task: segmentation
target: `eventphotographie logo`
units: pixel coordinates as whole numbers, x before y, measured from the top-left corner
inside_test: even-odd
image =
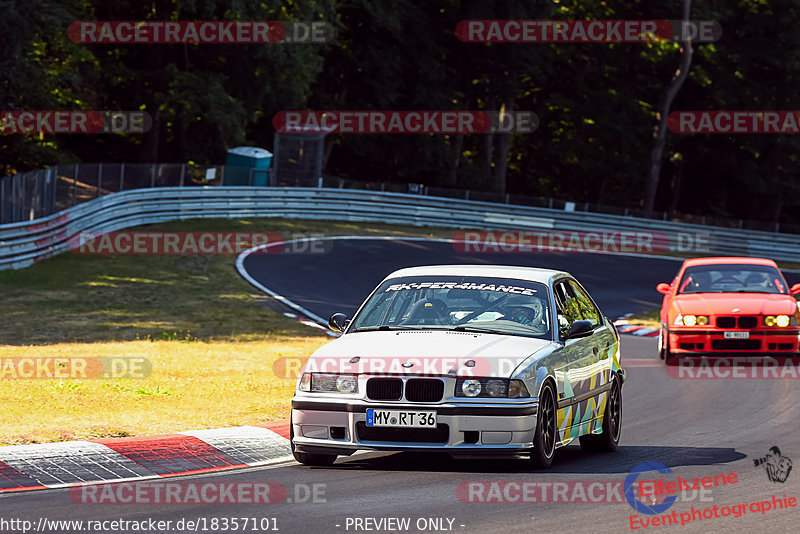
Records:
[[[766,456],[754,460],[755,467],[761,467],[765,470],[770,481],[776,483],[783,483],[787,480],[792,468],[792,461],[787,457],[782,455],[780,449],[776,446],[772,446]]]

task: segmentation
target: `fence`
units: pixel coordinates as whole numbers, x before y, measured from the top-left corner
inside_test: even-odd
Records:
[[[0,226],[0,269],[24,268],[42,259],[68,250],[68,240],[81,232],[106,232],[151,223],[200,218],[239,218],[272,217],[393,223],[451,228],[511,230],[580,230],[590,232],[627,230],[660,233],[669,243],[676,244],[686,235],[702,236],[708,254],[754,256],[764,256],[787,261],[800,262],[800,236],[747,230],[731,229],[593,213],[440,198],[422,195],[360,190],[287,187],[173,187],[138,189],[99,197],[38,220]]]
[[[641,210],[593,203],[576,203],[552,198],[462,189],[452,189],[404,183],[355,181],[327,175],[319,175],[316,170],[292,164],[301,152],[317,151],[321,145],[309,144],[294,152],[281,151],[280,161],[276,160],[273,169],[266,170],[234,167],[181,164],[86,164],[61,166],[9,176],[0,180],[0,224],[35,220],[87,201],[111,193],[136,189],[158,187],[221,186],[225,185],[252,186],[257,183],[267,183],[271,186],[352,189],[381,192],[418,193],[426,196],[478,201],[608,215],[643,217]],[[673,213],[659,212],[649,218],[657,220],[714,226],[736,229],[800,234],[800,225]],[[266,173],[268,177],[258,180],[258,173]]]
[[[0,180],[0,224],[5,224],[39,219],[96,198],[113,193],[144,188],[235,185],[253,186],[259,173],[266,173],[268,183],[270,170],[235,167],[190,165],[186,164],[157,164],[95,163],[56,166],[51,168],[13,175]]]

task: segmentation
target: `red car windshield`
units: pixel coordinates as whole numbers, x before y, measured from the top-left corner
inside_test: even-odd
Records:
[[[703,293],[756,293],[787,294],[786,283],[779,270],[771,266],[728,264],[726,265],[700,265],[687,268],[679,285],[678,294]]]

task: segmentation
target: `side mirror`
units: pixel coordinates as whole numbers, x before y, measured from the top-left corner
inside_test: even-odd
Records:
[[[660,293],[665,294],[669,293],[671,287],[669,284],[665,283],[660,283],[656,286],[656,290]]]
[[[331,316],[328,323],[329,329],[342,333],[349,323],[349,319],[345,314],[341,313],[336,313]]]
[[[589,335],[593,332],[594,328],[591,322],[586,320],[577,320],[572,323],[567,330],[566,339],[585,337]]]
[[[795,295],[800,294],[800,283],[799,283],[791,286],[790,290],[790,294]]]

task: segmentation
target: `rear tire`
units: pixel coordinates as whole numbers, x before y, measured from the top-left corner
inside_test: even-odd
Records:
[[[549,468],[552,464],[554,458],[556,435],[557,435],[555,394],[552,386],[550,382],[546,382],[542,389],[539,399],[539,403],[537,411],[536,428],[534,439],[534,447],[530,454],[531,461],[536,468]]]
[[[617,450],[621,435],[622,405],[621,387],[618,379],[615,376],[612,380],[612,385],[608,392],[604,414],[601,434],[588,434],[579,437],[580,447],[587,452],[608,452]]]
[[[291,451],[296,461],[307,466],[331,466],[335,461],[338,455],[331,455],[297,452],[293,439],[294,437],[293,428],[293,424],[290,418],[290,445]]]

